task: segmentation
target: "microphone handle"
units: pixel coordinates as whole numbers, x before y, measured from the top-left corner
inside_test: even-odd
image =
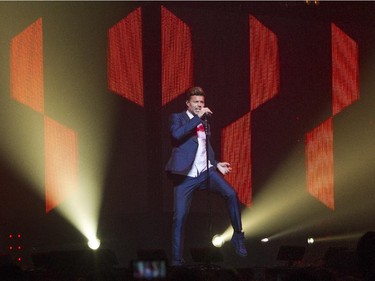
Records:
[[[204,127],[206,135],[208,135],[208,121],[207,114],[204,114],[204,120],[203,118],[204,123],[203,121],[204,124]]]

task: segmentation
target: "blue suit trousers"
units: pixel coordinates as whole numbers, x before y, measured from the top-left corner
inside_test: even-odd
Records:
[[[233,227],[234,231],[242,231],[241,216],[239,202],[237,197],[237,193],[233,188],[214,167],[209,169],[209,187],[207,185],[207,171],[202,172],[198,177],[191,177],[175,175],[173,176],[174,182],[174,210],[172,232],[172,261],[181,261],[183,256],[184,225],[189,212],[194,191],[198,189],[201,190],[209,188],[210,192],[218,193],[225,199],[232,227]]]

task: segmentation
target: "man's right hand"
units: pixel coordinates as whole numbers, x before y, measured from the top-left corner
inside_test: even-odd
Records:
[[[214,113],[207,107],[203,107],[197,114],[200,118],[205,114],[208,113],[206,114],[211,115]]]

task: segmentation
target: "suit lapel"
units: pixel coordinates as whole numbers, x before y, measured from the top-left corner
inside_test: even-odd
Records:
[[[187,113],[185,112],[187,111],[185,111],[181,113],[183,117],[183,119],[185,123],[185,124],[189,122],[190,120],[190,119]],[[198,143],[198,139],[196,134],[194,134],[191,138],[194,142]]]

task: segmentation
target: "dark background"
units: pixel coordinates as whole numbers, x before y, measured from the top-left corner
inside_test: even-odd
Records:
[[[373,90],[375,37],[373,16],[375,4],[368,2],[323,2],[307,5],[305,1],[247,2],[70,2],[0,2],[0,250],[7,252],[7,234],[21,232],[23,237],[25,263],[31,254],[44,251],[74,249],[84,246],[85,238],[56,211],[45,214],[45,201],[33,191],[33,187],[44,183],[43,116],[20,104],[10,98],[9,53],[10,40],[39,18],[43,20],[45,114],[77,132],[79,136],[80,177],[85,178],[102,173],[103,198],[98,232],[104,246],[114,251],[122,264],[136,257],[136,249],[163,249],[169,254],[173,186],[162,172],[170,151],[167,121],[169,113],[185,109],[185,102],[182,96],[161,108],[160,5],[164,6],[191,27],[194,53],[194,82],[205,89],[207,96],[206,103],[216,113],[211,122],[214,149],[220,160],[220,133],[223,128],[249,111],[249,43],[248,16],[253,15],[278,36],[280,63],[280,94],[252,113],[252,138],[253,196],[255,200],[274,173],[283,167],[283,176],[305,180],[304,135],[331,115],[331,23],[333,22],[359,44],[360,99],[334,117],[335,211],[330,210],[305,193],[306,204],[296,206],[294,213],[301,213],[300,222],[317,221],[306,235],[326,236],[371,230],[374,226],[373,218],[374,210],[374,122],[375,96]],[[110,28],[139,6],[142,6],[145,106],[140,107],[109,91],[107,87],[107,33]],[[212,195],[209,205],[206,193],[200,192],[195,196],[186,231],[186,248],[207,246],[209,242],[208,225],[211,216],[214,231],[221,232],[228,228],[229,222],[222,199]],[[260,245],[259,238],[269,235],[268,230],[281,231],[290,226],[287,213],[283,224],[274,227],[264,222],[264,231],[257,229],[257,235],[248,238],[249,257],[241,260],[233,254],[228,243],[223,246],[224,258],[228,264],[245,266],[274,264],[279,244],[302,244],[301,236],[292,234],[268,246]],[[329,244],[322,244],[310,249],[312,258],[319,257]],[[298,188],[305,190],[305,186],[282,186],[282,193],[285,198]],[[353,248],[355,240],[334,242]],[[279,193],[273,200],[275,204],[280,200]],[[282,166],[289,158],[288,167]],[[319,223],[320,215],[326,219]]]

